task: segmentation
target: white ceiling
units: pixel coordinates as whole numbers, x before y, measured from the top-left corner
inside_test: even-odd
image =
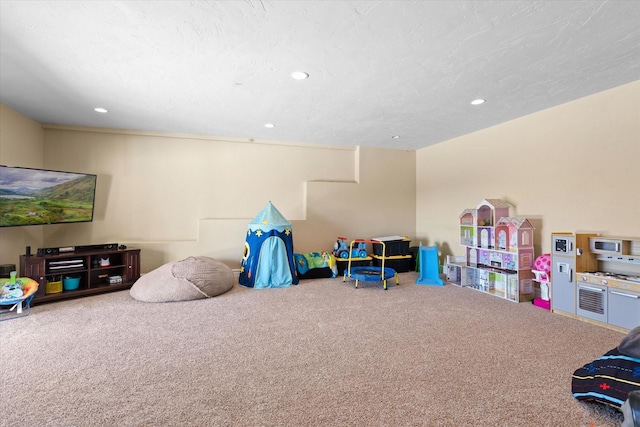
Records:
[[[156,131],[248,139],[351,146],[366,146],[417,149],[640,79],[640,1],[256,1],[1,1],[0,6],[0,102],[42,123]],[[310,73],[309,80],[295,81],[289,75],[297,70]],[[469,104],[474,98],[486,98],[486,104],[474,107]],[[93,107],[106,107],[108,114],[95,113]]]

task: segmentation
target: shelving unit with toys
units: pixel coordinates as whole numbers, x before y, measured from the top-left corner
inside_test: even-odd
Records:
[[[36,281],[39,286],[32,303],[48,302],[127,289],[140,277],[140,249],[121,249],[94,250],[75,252],[76,251],[47,255],[30,256],[20,255],[20,276],[30,278]]]
[[[532,270],[534,262],[533,233],[534,227],[527,218],[509,216],[510,205],[501,199],[485,199],[473,209],[465,209],[459,217],[460,235],[460,242],[465,248],[465,268],[459,270],[465,272],[465,277],[460,283],[482,292],[516,302],[530,301],[534,299],[533,275]]]

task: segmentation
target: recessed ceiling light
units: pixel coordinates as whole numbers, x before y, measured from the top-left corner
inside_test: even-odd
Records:
[[[300,71],[296,71],[291,73],[291,77],[294,79],[299,80],[303,80],[309,78],[309,74],[305,72]]]
[[[482,99],[474,99],[476,100],[471,101],[471,105],[480,105],[486,102],[486,100]]]
[[[275,125],[271,123],[268,123],[264,125],[267,128],[274,128],[275,126]]]
[[[399,135],[395,135],[390,138],[394,139],[398,139],[401,137]]]
[[[95,108],[94,107],[94,111],[95,111],[99,113],[107,113],[108,111],[107,109],[99,107]]]

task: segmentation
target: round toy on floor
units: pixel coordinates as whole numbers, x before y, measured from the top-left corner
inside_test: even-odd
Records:
[[[345,278],[348,276],[355,280],[355,286],[357,289],[359,281],[366,281],[383,282],[383,290],[387,290],[387,279],[395,278],[397,285],[398,283],[398,277],[396,272],[394,269],[386,267],[385,268],[373,266],[352,267],[346,275],[345,273]]]

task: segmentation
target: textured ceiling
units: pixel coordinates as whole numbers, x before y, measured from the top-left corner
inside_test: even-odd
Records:
[[[640,1],[124,1],[1,1],[0,6],[0,102],[42,123],[89,126],[193,134],[235,138],[349,146],[355,145],[417,149],[640,79]],[[298,69],[310,73],[309,80],[295,81],[289,75]],[[473,107],[469,101],[485,97],[486,104]],[[108,108],[108,114],[94,113],[93,107]]]

